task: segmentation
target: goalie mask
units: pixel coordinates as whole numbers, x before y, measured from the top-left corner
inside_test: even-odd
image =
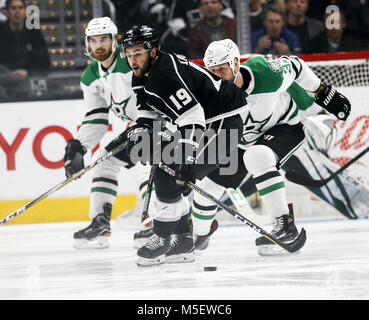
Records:
[[[112,53],[105,61],[111,58],[115,53],[117,46],[117,37],[118,31],[116,26],[113,22],[110,17],[101,17],[99,18],[95,18],[90,21],[87,26],[85,32],[85,40],[86,50],[85,54],[89,57],[96,60],[92,55],[92,51],[89,44],[89,37],[107,34],[110,34],[112,39]]]
[[[226,39],[222,40],[213,42],[207,47],[203,61],[204,59],[205,66],[208,68],[223,64],[224,63],[228,63],[231,69],[234,76],[236,77],[237,73],[235,70],[235,65],[234,60],[237,59],[240,63],[240,53],[238,48],[236,44],[230,39]]]

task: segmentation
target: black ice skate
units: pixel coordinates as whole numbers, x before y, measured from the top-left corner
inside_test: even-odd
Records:
[[[273,230],[269,233],[281,242],[286,243],[290,243],[297,239],[299,235],[299,233],[294,222],[293,206],[289,203],[289,214],[278,217],[273,217]],[[271,255],[288,254],[288,252],[265,237],[263,236],[256,239],[255,243],[258,248],[258,253],[261,255]]]
[[[110,223],[112,207],[111,203],[105,203],[103,207],[104,212],[99,214],[94,218],[89,226],[75,233],[74,234],[74,248],[79,249],[92,248],[101,249],[109,247],[109,238],[111,234]]]
[[[200,250],[204,250],[208,247],[209,243],[210,236],[218,229],[218,223],[216,219],[214,219],[211,225],[209,233],[206,235],[201,236],[199,235],[195,235],[194,233],[194,246],[196,251]]]
[[[144,246],[154,235],[153,229],[151,226],[151,228],[139,231],[134,234],[134,248],[137,249],[138,249]]]
[[[165,261],[168,263],[183,263],[192,262],[195,260],[194,253],[194,244],[193,240],[192,231],[187,233],[177,234],[176,233],[171,235],[170,243],[170,247],[168,251],[165,256]]]
[[[138,266],[149,266],[154,265],[161,264],[165,262],[165,255],[168,251],[170,247],[170,241],[171,237],[169,236],[165,237],[161,237],[156,234],[154,234],[146,244],[146,245],[141,248],[137,250],[138,259],[138,263],[137,261]]]

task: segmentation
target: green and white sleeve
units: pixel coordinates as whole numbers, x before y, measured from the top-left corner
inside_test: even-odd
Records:
[[[83,146],[90,150],[94,148],[101,140],[107,131],[109,123],[109,109],[105,101],[98,92],[94,91],[91,87],[84,85],[86,84],[81,83],[81,85],[83,92],[86,113],[82,121],[81,126],[78,132],[76,139],[80,140]]]

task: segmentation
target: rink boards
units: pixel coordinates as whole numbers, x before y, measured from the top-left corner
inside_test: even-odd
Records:
[[[66,141],[74,137],[85,113],[83,100],[62,100],[60,101],[26,102],[18,103],[0,103],[0,108],[2,116],[0,120],[0,168],[1,173],[0,186],[0,219],[5,217],[28,202],[38,197],[56,185],[65,180],[63,160]],[[27,223],[88,220],[89,196],[91,173],[90,171],[81,178],[69,184],[26,211],[9,223]],[[114,216],[135,206],[136,182],[134,169],[121,173],[120,183],[117,200],[113,212]],[[101,143],[103,147],[122,131],[127,124],[111,115],[109,129]],[[91,152],[85,156],[85,165],[90,164]]]

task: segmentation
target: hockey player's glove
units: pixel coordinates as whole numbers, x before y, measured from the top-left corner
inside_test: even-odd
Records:
[[[189,157],[187,160],[188,163],[184,163],[178,164],[175,165],[176,181],[177,185],[179,185],[183,186],[183,190],[182,193],[184,196],[188,196],[191,192],[192,190],[184,184],[190,181],[193,183],[197,182],[196,181],[194,169],[194,158]]]
[[[64,164],[66,177],[68,178],[78,172],[84,168],[84,164],[83,155],[87,152],[87,148],[83,147],[80,141],[75,139],[72,139],[67,142],[66,148],[65,146]]]
[[[185,196],[190,195],[191,189],[184,185],[186,182],[190,181],[194,183],[196,182],[195,171],[195,162],[196,150],[198,146],[196,139],[200,140],[203,130],[200,126],[194,125],[180,128],[182,139],[180,139],[177,147],[179,152],[179,157],[177,157],[176,166],[175,164],[176,180],[177,184],[183,185],[183,195]]]
[[[315,94],[315,102],[323,108],[333,114],[341,120],[346,120],[350,113],[351,109],[351,105],[348,99],[340,93],[330,85],[327,85],[322,82],[319,88]]]
[[[152,129],[150,125],[144,123],[140,123],[133,126],[127,130],[128,144],[126,150],[128,155],[135,164],[136,161],[131,156],[138,157],[139,162],[140,160],[144,164],[151,161],[151,154],[147,151],[151,151]],[[142,147],[141,145],[138,149],[138,146],[136,152],[132,155],[132,150],[138,143],[142,143]],[[145,143],[148,144],[146,147]]]

